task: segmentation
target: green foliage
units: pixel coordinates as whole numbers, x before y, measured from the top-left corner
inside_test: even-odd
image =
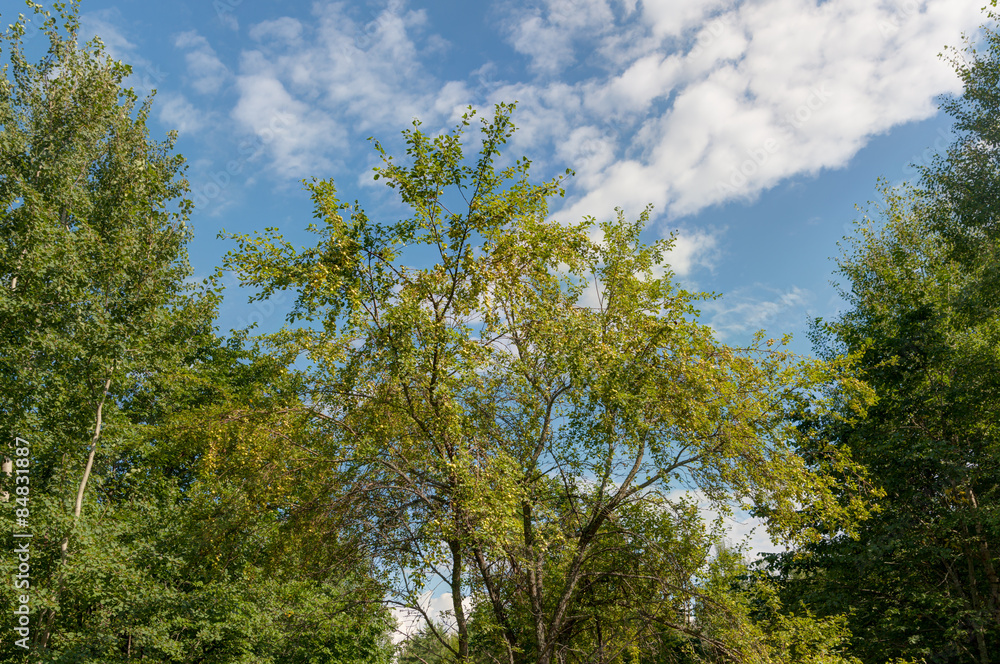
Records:
[[[457,651],[458,645],[457,635],[449,631],[447,625],[439,624],[433,625],[433,629],[429,626],[407,637],[396,661],[400,664],[444,664],[450,661],[453,653]]]
[[[782,561],[789,596],[803,599],[822,615],[850,612],[849,626],[854,635],[853,651],[865,661],[879,662],[898,657],[925,659],[930,662],[990,662],[1000,650],[1000,582],[997,544],[1000,540],[1000,418],[1000,361],[999,238],[997,231],[998,174],[1000,38],[994,29],[985,30],[982,47],[953,58],[965,86],[963,96],[945,101],[943,108],[955,117],[959,138],[940,159],[924,170],[921,186],[894,190],[881,185],[885,204],[863,219],[838,265],[846,283],[842,293],[851,307],[836,320],[817,326],[817,340],[828,353],[855,352],[878,399],[866,419],[851,423],[825,423],[827,435],[847,446],[885,491],[878,513],[861,527],[856,540],[830,529],[824,541]]]
[[[811,664],[860,664],[859,660],[847,653],[850,633],[846,627],[846,616],[818,618],[803,604],[784,606],[773,579],[761,572],[749,570],[738,552],[721,547],[706,574],[704,595],[699,600],[696,616],[705,634],[698,655],[699,661],[724,662]]]
[[[310,534],[290,515],[294,493],[281,484],[263,501],[264,487],[243,482],[254,456],[230,458],[227,472],[216,472],[219,451],[268,448],[272,462],[253,477],[269,481],[297,460],[274,443],[274,433],[297,406],[294,374],[280,361],[222,344],[211,333],[218,293],[210,287],[190,287],[185,245],[190,238],[183,157],[174,153],[172,133],[163,143],[150,139],[146,123],[152,105],[121,86],[130,68],[107,57],[100,42],[78,43],[77,4],[56,4],[53,16],[29,2],[41,19],[50,50],[39,63],[29,62],[23,51],[24,19],[20,18],[0,38],[5,63],[0,83],[0,439],[13,444],[15,435],[30,441],[29,525],[15,527],[14,500],[0,506],[4,551],[13,551],[12,531],[31,531],[30,651],[12,643],[10,626],[0,647],[2,661],[61,662],[118,662],[139,659],[168,662],[388,662],[393,648],[385,639],[391,622],[388,612],[365,601],[372,588],[363,565],[346,570],[330,563],[344,545],[296,549]],[[0,605],[9,621],[21,593],[8,582],[0,585]],[[18,561],[8,554],[0,558],[0,575],[10,580]],[[0,477],[3,489],[11,489],[11,478]]]
[[[309,228],[320,237],[316,246],[296,249],[275,228],[255,236],[239,235],[226,263],[264,299],[285,288],[298,293],[289,321],[312,323],[272,335],[267,341],[281,357],[301,357],[310,367],[303,398],[327,432],[322,452],[342,465],[338,483],[362,521],[356,530],[380,568],[392,573],[387,589],[395,599],[416,609],[431,580],[443,581],[453,597],[451,620],[458,636],[455,661],[467,661],[475,629],[507,661],[586,661],[613,647],[620,656],[654,631],[677,630],[677,618],[698,592],[694,582],[707,554],[703,533],[676,490],[694,487],[723,512],[737,502],[768,518],[773,534],[795,541],[812,537],[800,505],[847,529],[866,511],[862,500],[835,501],[831,470],[837,471],[844,490],[858,492],[864,480],[835,446],[817,444],[797,423],[810,399],[812,412],[838,418],[813,396],[832,384],[831,397],[863,409],[866,390],[845,371],[846,361],[798,361],[773,342],[757,338],[749,348],[727,348],[696,320],[695,296],[675,286],[663,262],[670,240],[645,245],[638,239],[649,217],[563,225],[547,218],[547,199],[561,193],[561,178],[534,185],[526,158],[502,165],[501,150],[513,131],[512,106],[500,104],[482,124],[478,157],[466,160],[462,134],[475,119],[470,111],[456,131],[428,137],[416,124],[406,133],[408,163],[402,166],[375,144],[384,161],[375,174],[398,192],[413,216],[387,224],[371,220],[359,205],[340,202],[332,181],[308,182],[320,223]],[[467,614],[466,597],[476,606],[473,626]]]

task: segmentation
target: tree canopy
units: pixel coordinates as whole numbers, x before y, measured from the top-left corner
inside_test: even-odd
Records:
[[[676,286],[664,261],[669,239],[647,247],[638,240],[649,211],[634,220],[561,224],[548,217],[547,199],[561,194],[560,179],[533,184],[528,159],[503,162],[502,149],[513,132],[512,105],[501,104],[481,122],[479,139],[464,138],[476,115],[470,110],[455,131],[428,137],[417,123],[405,133],[408,161],[401,164],[375,144],[384,161],[374,174],[397,192],[412,216],[398,221],[376,222],[359,205],[340,202],[331,180],[307,183],[316,207],[318,244],[298,250],[275,228],[257,236],[240,235],[225,264],[264,299],[285,288],[298,293],[288,321],[316,324],[288,328],[268,339],[277,353],[308,363],[302,399],[326,426],[326,454],[347,464],[342,489],[360,518],[365,544],[385,573],[389,601],[419,613],[421,595],[436,582],[448,589],[457,641],[440,640],[458,662],[470,660],[476,634],[493,634],[494,658],[512,662],[585,661],[644,648],[665,632],[701,636],[686,608],[702,594],[694,580],[705,566],[712,541],[684,491],[695,491],[721,511],[740,505],[767,517],[773,533],[792,542],[810,539],[798,507],[806,503],[847,530],[866,511],[861,500],[842,504],[833,499],[833,468],[845,491],[857,490],[864,479],[835,446],[817,444],[797,424],[801,407],[827,412],[817,393],[834,382],[836,395],[863,409],[865,392],[839,361],[823,362],[794,358],[775,342],[758,337],[747,349],[723,346],[697,318],[695,296]],[[719,648],[736,658],[742,646],[718,641]],[[481,145],[476,159],[466,158],[464,143]]]
[[[29,597],[29,633],[6,632],[0,648],[3,661],[59,662],[151,660],[181,662],[388,662],[388,612],[357,601],[368,580],[363,565],[344,571],[314,548],[311,556],[281,549],[295,541],[299,530],[284,517],[282,502],[250,504],[239,476],[216,472],[212,453],[236,435],[244,446],[275,436],[288,391],[281,364],[215,338],[213,325],[219,295],[213,285],[191,286],[185,247],[191,236],[183,157],[174,152],[174,134],[155,142],[146,125],[153,99],[141,101],[123,83],[130,67],[109,58],[98,40],[80,44],[77,6],[74,2],[49,13],[34,5],[50,48],[40,62],[30,62],[24,51],[25,18],[18,19],[0,38],[5,63],[0,88],[0,436],[10,444],[21,438],[27,471],[0,476],[8,502],[0,514],[7,554],[25,543],[11,534],[30,532],[30,583],[16,587],[10,582],[24,558],[0,556],[4,579],[0,600],[9,619]],[[317,557],[327,566],[306,568]]]
[[[828,529],[828,538],[782,561],[790,596],[803,598],[826,614],[848,613],[856,653],[868,662],[908,656],[936,662],[994,662],[1000,649],[1000,557],[998,402],[1000,310],[997,298],[998,251],[997,216],[1000,37],[988,26],[978,46],[950,54],[965,88],[962,95],[944,100],[942,108],[955,118],[956,142],[923,170],[920,183],[900,188],[879,187],[885,201],[862,220],[838,264],[848,309],[836,319],[816,325],[817,345],[824,354],[855,353],[878,400],[864,421],[823,424],[827,436],[846,445],[885,491],[877,513],[861,526],[857,540]]]
[[[151,661],[226,664],[431,663],[855,664],[912,661],[989,664],[1000,650],[998,381],[1000,374],[998,187],[1000,36],[988,27],[977,49],[951,53],[965,93],[944,101],[960,138],[909,187],[880,186],[883,202],[861,221],[838,263],[846,310],[813,328],[818,358],[799,357],[760,333],[744,346],[726,345],[698,316],[706,295],[683,289],[669,268],[673,237],[643,243],[652,212],[557,220],[549,211],[570,173],[539,182],[527,157],[510,158],[516,104],[468,111],[453,130],[427,133],[418,120],[402,133],[406,155],[394,156],[377,140],[374,178],[391,189],[403,213],[376,220],[359,201],[343,201],[333,180],[304,180],[314,207],[313,244],[297,247],[277,228],[227,236],[234,247],[223,261],[261,301],[287,290],[296,296],[285,326],[275,334],[218,336],[215,324],[222,293],[217,276],[193,284],[187,258],[192,204],[175,133],[156,141],[147,125],[154,102],[126,87],[130,67],[109,57],[100,41],[80,43],[78,3],[54,4],[52,13],[29,1],[49,48],[37,63],[26,56],[24,16],[0,36],[0,438],[19,442],[18,473],[0,472],[0,518],[8,553],[30,526],[30,586],[0,585],[0,603],[9,616],[29,604],[28,635],[0,641],[0,659],[50,663]],[[758,516],[787,551],[752,566],[705,512]],[[0,574],[13,578],[23,560],[4,554]]]

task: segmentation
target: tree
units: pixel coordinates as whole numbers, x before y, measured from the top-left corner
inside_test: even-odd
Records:
[[[108,58],[100,41],[78,42],[78,4],[56,4],[53,15],[31,2],[50,46],[43,60],[33,64],[24,53],[25,18],[21,16],[0,38],[6,61],[0,81],[0,437],[11,444],[17,436],[29,442],[27,495],[24,483],[0,513],[7,552],[15,548],[10,532],[30,531],[30,638],[0,644],[0,659],[57,662],[132,660],[228,662],[258,658],[276,662],[389,661],[388,613],[356,601],[370,583],[363,567],[346,571],[329,564],[337,542],[305,551],[293,548],[309,535],[287,517],[294,493],[273,491],[273,501],[258,501],[263,488],[243,481],[247,469],[210,463],[226,448],[271,450],[295,400],[294,375],[279,361],[221,343],[211,332],[218,296],[213,287],[190,286],[185,246],[191,235],[183,156],[174,153],[174,134],[161,143],[151,139],[146,124],[153,99],[141,101],[123,84],[130,67]],[[25,592],[4,583],[0,600],[9,618]],[[0,570],[5,579],[16,573],[17,557],[2,556]],[[286,454],[288,472],[302,472],[293,455]],[[13,478],[0,476],[13,495]]]
[[[470,605],[477,610],[479,627],[499,635],[505,662],[583,661],[595,653],[571,650],[572,642],[602,648],[600,637],[577,638],[576,629],[597,629],[590,598],[615,595],[638,629],[642,609],[624,593],[596,592],[595,578],[611,579],[626,547],[644,548],[623,525],[646,505],[661,515],[660,532],[647,533],[651,547],[664,547],[663,560],[686,553],[670,531],[677,490],[694,487],[722,511],[736,501],[769,518],[774,534],[803,539],[797,505],[809,504],[846,527],[865,510],[860,501],[842,505],[832,499],[829,469],[839,469],[844,487],[857,488],[852,465],[834,446],[815,447],[811,465],[796,452],[804,433],[794,425],[801,405],[824,384],[835,380],[845,396],[858,388],[839,362],[796,361],[779,346],[758,337],[747,349],[724,346],[696,319],[695,296],[674,286],[663,262],[668,240],[645,246],[638,238],[649,217],[563,225],[547,219],[547,199],[561,193],[561,178],[534,185],[526,158],[500,168],[501,150],[513,131],[510,105],[501,104],[482,125],[478,158],[467,162],[461,141],[475,113],[467,114],[456,131],[429,137],[418,126],[405,132],[409,164],[400,165],[376,142],[384,163],[374,173],[398,193],[413,216],[397,222],[374,223],[358,204],[342,204],[331,181],[308,182],[320,224],[309,228],[321,238],[315,247],[296,249],[273,228],[258,236],[239,235],[226,263],[264,299],[285,288],[299,292],[289,321],[306,323],[269,338],[274,347],[290,355],[302,354],[311,367],[304,401],[329,431],[323,444],[331,457],[348,461],[351,501],[365,522],[364,540],[381,568],[391,572],[389,600],[417,612],[432,579],[452,595],[449,619],[458,639],[440,638],[454,661],[470,661]],[[667,628],[674,629],[693,590],[683,589],[657,611]],[[638,584],[643,564],[658,564],[644,554],[640,564],[620,576]]]
[[[79,49],[76,40],[76,4],[61,15],[67,35],[60,35],[57,19],[35,8],[45,19],[42,29],[51,42],[48,55],[38,66],[27,61],[23,51],[24,20],[14,23],[2,37],[9,58],[0,90],[0,121],[3,125],[0,180],[4,242],[0,250],[4,287],[0,297],[3,337],[5,435],[40,432],[73,441],[52,453],[65,454],[75,474],[72,519],[79,520],[108,413],[127,400],[132,376],[146,374],[190,349],[183,339],[200,339],[210,324],[215,299],[191,291],[183,282],[189,272],[183,247],[190,235],[184,222],[191,204],[181,197],[188,186],[181,176],[183,157],[171,154],[173,135],[162,145],[150,141],[145,124],[150,102],[136,108],[136,95],[120,86],[130,68],[106,58],[98,41]],[[68,550],[68,532],[61,547]]]
[[[826,423],[827,435],[848,446],[885,492],[880,511],[860,528],[857,541],[830,529],[825,540],[781,561],[791,596],[804,597],[821,613],[837,613],[850,608],[854,651],[865,661],[879,662],[896,657],[926,658],[935,662],[991,662],[1000,650],[1000,559],[996,543],[1000,542],[1000,458],[998,384],[1000,373],[1000,303],[996,300],[1000,246],[997,233],[998,152],[1000,133],[996,110],[1000,101],[1000,38],[994,28],[984,30],[984,48],[968,48],[968,60],[955,54],[953,61],[966,89],[961,97],[946,100],[941,106],[955,117],[959,137],[946,153],[923,171],[920,185],[896,190],[880,186],[885,203],[858,224],[858,231],[837,265],[847,285],[841,290],[850,307],[843,315],[816,328],[819,347],[829,353],[855,352],[878,400],[866,419],[849,424]]]
[[[101,452],[121,442],[122,425],[109,437],[105,431],[142,377],[179,359],[209,330],[215,298],[193,291],[183,283],[188,271],[183,247],[190,234],[184,222],[191,204],[181,197],[188,186],[181,176],[184,159],[172,153],[173,135],[164,143],[151,142],[145,125],[150,101],[138,106],[133,92],[120,86],[130,68],[106,57],[99,42],[77,45],[77,5],[61,6],[56,17],[29,3],[43,20],[42,31],[49,39],[49,53],[38,65],[28,61],[22,46],[26,22],[21,16],[1,37],[7,60],[0,83],[0,193],[2,240],[0,247],[0,337],[2,436],[11,441],[16,434],[32,442],[32,495],[56,498],[31,505],[35,528],[43,521],[58,534],[63,564],[71,553],[71,537],[81,521],[96,467],[102,464]],[[58,587],[38,596],[46,615],[35,635],[38,646],[45,646],[57,612]]]

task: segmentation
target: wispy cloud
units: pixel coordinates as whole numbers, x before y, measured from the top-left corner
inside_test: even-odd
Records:
[[[262,22],[252,26],[249,32],[249,36],[256,41],[266,42],[272,40],[287,43],[291,43],[300,38],[303,32],[303,25],[299,20],[289,17],[282,17],[277,19]]]
[[[207,115],[204,111],[197,108],[181,93],[169,92],[158,96],[159,118],[162,123],[171,129],[177,130],[181,135],[195,133],[206,127]]]
[[[404,2],[391,2],[379,12],[368,16],[353,15],[342,3],[318,4],[314,7],[315,24],[307,26],[288,16],[252,26],[249,31],[260,47],[242,53],[237,80],[238,100],[231,117],[244,129],[256,133],[275,116],[282,116],[284,125],[268,148],[278,173],[296,178],[330,168],[332,154],[344,155],[354,146],[346,139],[391,126],[396,131],[418,117],[432,125],[452,121],[460,109],[472,101],[463,81],[438,81],[423,68],[422,61],[437,54],[443,46],[441,40],[428,33],[426,12],[408,9]]]
[[[590,39],[609,30],[614,24],[614,13],[610,4],[605,0],[544,0],[536,4],[512,9],[512,14],[506,22],[506,31],[510,42],[515,50],[529,57],[529,68],[536,73],[554,75],[575,62],[576,56],[575,42],[583,37]]]
[[[131,64],[132,73],[125,82],[140,96],[144,96],[159,88],[167,78],[167,74],[153,62],[141,55],[139,45],[129,39],[126,30],[122,27],[123,21],[120,11],[116,9],[107,9],[82,14],[80,18],[80,36],[86,41],[98,35],[106,48],[106,53],[113,58]]]
[[[175,46],[186,51],[185,57],[188,73],[191,78],[191,86],[200,93],[207,94],[214,94],[219,92],[222,87],[231,77],[230,71],[221,61],[214,50],[203,36],[192,30],[181,33],[175,39]]]
[[[773,328],[785,331],[802,328],[807,321],[813,294],[809,291],[795,286],[779,290],[759,284],[740,288],[727,293],[719,299],[701,303],[700,308],[705,312],[709,324],[723,341],[737,341],[761,329]]]

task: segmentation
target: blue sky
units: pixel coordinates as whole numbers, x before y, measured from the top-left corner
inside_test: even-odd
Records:
[[[199,277],[210,273],[233,244],[215,239],[219,229],[240,233],[278,225],[292,240],[310,241],[302,230],[312,217],[300,179],[333,176],[344,198],[360,200],[375,216],[400,214],[391,192],[370,178],[376,156],[366,138],[374,135],[398,155],[401,131],[417,116],[429,132],[453,126],[467,105],[487,110],[496,102],[518,100],[518,132],[507,154],[529,156],[540,179],[573,167],[577,174],[551,212],[556,219],[608,218],[619,205],[634,217],[647,203],[655,205],[647,240],[679,232],[671,264],[685,286],[724,294],[702,306],[703,317],[725,341],[739,343],[760,327],[772,334],[795,333],[797,351],[810,350],[803,333],[810,317],[835,315],[840,303],[830,282],[837,240],[850,231],[856,207],[875,197],[876,177],[900,182],[914,173],[909,163],[926,161],[933,150],[947,145],[950,120],[937,112],[938,95],[961,91],[954,69],[937,55],[982,23],[981,0],[743,0],[537,0],[473,3],[454,0],[385,0],[366,2],[189,1],[83,0],[83,32],[100,35],[112,53],[135,67],[131,83],[139,93],[156,88],[153,134],[178,129],[196,203],[192,262]],[[223,330],[257,320],[265,330],[281,325],[284,301],[250,305],[234,290],[221,311]]]

